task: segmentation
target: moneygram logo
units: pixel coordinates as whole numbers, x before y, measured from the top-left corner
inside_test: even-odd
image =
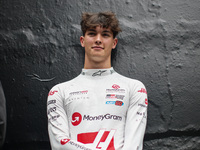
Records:
[[[83,115],[83,118],[82,115],[80,113],[76,112],[72,115],[72,120],[71,122],[73,126],[76,126],[80,124],[82,120],[89,121],[96,121],[111,120],[122,121],[122,117],[121,116],[113,115],[112,115],[108,113],[104,115],[90,116],[92,115]]]
[[[72,115],[72,122],[71,120],[72,125],[76,126],[80,124],[82,120],[82,117],[80,113],[76,112]]]
[[[112,115],[108,113],[104,115],[92,116],[88,115],[84,115],[83,120],[92,121],[98,121],[109,120],[113,120],[122,121],[122,117],[121,116],[113,115]]]

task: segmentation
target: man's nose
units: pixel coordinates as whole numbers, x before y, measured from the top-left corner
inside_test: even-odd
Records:
[[[96,35],[96,39],[95,43],[99,45],[102,43],[102,36],[99,34]]]

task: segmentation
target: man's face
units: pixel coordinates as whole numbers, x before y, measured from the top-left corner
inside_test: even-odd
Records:
[[[97,28],[92,28],[87,30],[85,34],[85,36],[81,36],[80,41],[83,48],[84,46],[85,50],[85,59],[96,63],[106,63],[110,62],[111,56],[111,51],[116,47],[117,43],[117,39],[115,38],[113,38],[113,34],[110,28],[103,28],[99,26],[95,27]]]

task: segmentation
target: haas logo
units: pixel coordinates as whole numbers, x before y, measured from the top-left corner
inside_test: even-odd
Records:
[[[102,129],[98,132],[84,133],[78,134],[77,138],[78,142],[82,142],[80,143],[91,145],[91,146],[93,149],[106,150],[115,150],[114,145],[114,135],[116,131],[117,130],[105,131],[105,129]]]
[[[76,112],[72,115],[72,122],[71,120],[72,125],[76,126],[80,124],[82,120],[82,117],[80,113]]]
[[[121,88],[120,87],[119,85],[114,84],[112,87],[112,88],[117,89]]]

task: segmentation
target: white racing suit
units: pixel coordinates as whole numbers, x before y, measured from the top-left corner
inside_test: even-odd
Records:
[[[143,146],[143,141],[147,120],[147,107],[148,103],[147,98],[147,93],[144,85],[139,81],[125,77],[115,72],[113,68],[107,69],[83,69],[80,75],[72,80],[54,86],[49,93],[47,104],[48,124],[48,128],[51,146],[53,150],[142,150]]]

